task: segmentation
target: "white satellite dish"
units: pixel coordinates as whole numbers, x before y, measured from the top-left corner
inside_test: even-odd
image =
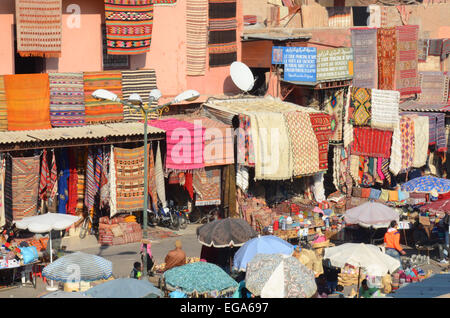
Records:
[[[253,88],[254,84],[254,77],[249,67],[243,63],[235,61],[231,64],[230,69],[230,73],[232,80],[237,87],[243,91],[246,92],[250,91]]]

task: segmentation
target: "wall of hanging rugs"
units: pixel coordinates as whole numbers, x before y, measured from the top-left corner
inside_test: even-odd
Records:
[[[49,129],[53,127],[71,127],[114,122],[130,122],[142,120],[142,114],[120,103],[98,100],[92,97],[92,93],[98,89],[106,89],[126,100],[131,94],[137,93],[147,102],[149,92],[156,87],[156,74],[154,70],[143,70],[129,71],[120,71],[87,72],[65,73],[33,74],[5,75],[0,76],[0,131],[9,131],[43,129]]]

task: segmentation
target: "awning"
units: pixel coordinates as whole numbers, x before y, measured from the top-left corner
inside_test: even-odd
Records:
[[[414,100],[410,100],[400,104],[399,107],[401,111],[409,111],[430,112],[450,112],[450,105],[446,104],[427,104],[418,102]]]
[[[143,140],[144,132],[143,123],[137,122],[131,123],[114,123],[94,125],[89,125],[77,127],[68,127],[39,130],[10,131],[0,132],[0,151],[8,151],[40,148],[44,147],[60,147],[74,145],[103,144],[115,142],[134,142]],[[163,139],[165,131],[148,125],[148,134],[154,139]]]

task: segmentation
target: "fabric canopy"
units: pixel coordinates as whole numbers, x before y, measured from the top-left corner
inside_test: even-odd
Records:
[[[366,202],[366,203],[348,210],[346,212],[344,216],[345,222],[351,224],[358,224],[362,226],[367,227],[381,228],[388,227],[390,222],[394,220],[399,221],[399,215],[396,211],[389,207],[383,204],[375,202]]]
[[[109,281],[108,281],[99,285],[95,286],[84,292],[85,295],[90,296],[94,298],[154,298],[163,296],[162,292],[158,289],[151,283],[145,280],[139,280],[131,278],[121,278]]]
[[[16,227],[19,229],[28,230],[34,233],[45,233],[49,232],[53,230],[65,230],[80,219],[80,216],[76,216],[64,214],[56,213],[48,213],[44,214],[30,217],[26,217],[19,221],[15,221]]]
[[[347,264],[357,267],[364,268],[369,275],[379,276],[383,276],[388,273],[393,273],[396,269],[400,267],[400,262],[392,257],[382,252],[377,246],[363,243],[346,243],[341,245],[333,247],[325,248],[324,259],[329,259],[332,265],[339,268],[343,268]]]
[[[445,200],[440,200],[426,204],[420,207],[420,210],[422,211],[435,212],[433,213],[440,212],[444,212],[448,214],[450,214],[450,199],[443,199]]]
[[[42,272],[42,275],[48,279],[65,282],[93,281],[103,279],[107,279],[112,276],[112,262],[99,256],[88,254],[81,252],[78,252],[61,257],[45,267]]]
[[[232,218],[227,218],[214,221],[197,228],[197,237],[200,243],[207,246],[222,247],[242,246],[245,242],[258,235],[253,229],[244,219]]]
[[[439,178],[431,176],[423,176],[411,180],[407,182],[402,185],[402,190],[410,192],[432,192],[430,191],[435,190],[440,194],[446,193],[450,191],[450,180],[448,179]]]

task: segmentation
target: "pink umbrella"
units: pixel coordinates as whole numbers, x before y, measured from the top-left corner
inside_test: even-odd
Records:
[[[420,208],[421,211],[426,211],[435,213],[440,212],[444,212],[448,214],[450,214],[450,199],[443,199],[445,200],[440,200],[426,204],[421,207]]]
[[[389,227],[389,223],[394,220],[399,221],[399,214],[393,209],[383,204],[376,202],[366,202],[366,203],[348,210],[345,212],[344,219],[346,223],[351,224],[358,224],[363,227],[384,228]]]

